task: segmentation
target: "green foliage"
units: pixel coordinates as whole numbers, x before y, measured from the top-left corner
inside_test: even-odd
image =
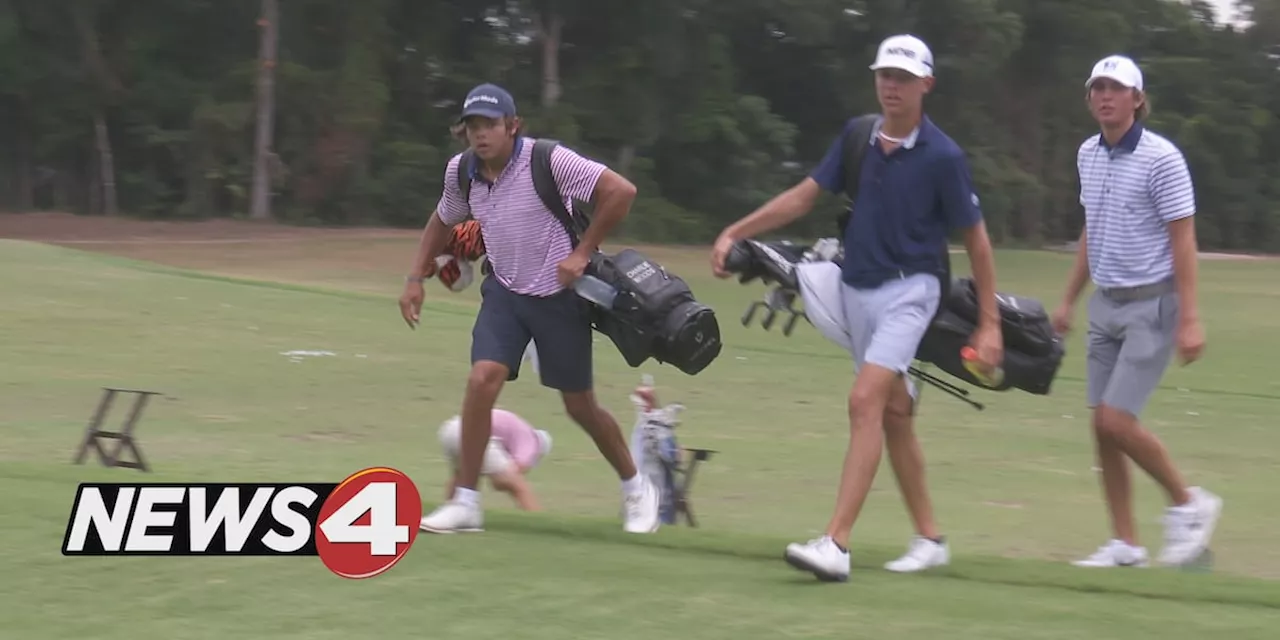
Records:
[[[443,167],[459,145],[447,134],[463,96],[475,83],[497,81],[515,93],[530,135],[555,137],[625,174],[641,188],[626,234],[641,240],[703,241],[796,181],[818,160],[848,117],[877,108],[868,64],[881,38],[905,30],[922,36],[935,51],[938,78],[927,107],[934,120],[967,150],[993,238],[1022,245],[1071,239],[1080,231],[1074,151],[1095,129],[1083,106],[1083,80],[1094,60],[1116,51],[1135,55],[1146,72],[1153,113],[1148,124],[1184,148],[1197,186],[1200,238],[1206,248],[1280,251],[1280,117],[1280,1],[1250,0],[1239,4],[1251,26],[1223,26],[1203,2],[1144,0],[710,0],[370,0],[286,0],[281,7],[274,141],[270,172],[276,218],[308,223],[418,225],[439,197]],[[8,0],[0,10],[0,207],[92,209],[101,180],[92,118],[101,105],[109,130],[121,210],[150,216],[184,218],[244,215],[252,172],[260,7],[257,2],[100,0],[66,3]],[[787,232],[827,233],[835,201]]]

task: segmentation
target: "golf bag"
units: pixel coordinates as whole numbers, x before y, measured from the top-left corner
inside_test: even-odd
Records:
[[[997,292],[997,305],[1000,314],[1004,351],[1003,364],[1004,380],[994,387],[988,387],[964,367],[959,353],[976,329],[979,311],[976,287],[970,278],[954,280],[949,294],[941,301],[939,310],[921,342],[916,353],[916,359],[936,365],[944,371],[969,383],[998,391],[1016,388],[1037,395],[1047,395],[1065,354],[1062,342],[1058,337],[1042,304],[1037,300]]]
[[[1004,379],[998,386],[987,387],[964,367],[959,353],[976,329],[979,311],[975,285],[971,278],[958,278],[945,288],[936,313],[917,350],[916,358],[972,385],[997,391],[1015,388],[1036,395],[1048,395],[1065,354],[1063,343],[1054,330],[1043,305],[1034,299],[997,293],[1004,349]],[[726,260],[726,270],[738,274],[742,284],[758,278],[766,284],[777,283],[764,301],[752,303],[741,321],[748,326],[757,310],[765,309],[764,328],[768,330],[780,312],[790,316],[782,332],[789,336],[798,319],[805,318],[832,342],[849,349],[851,343],[844,327],[839,242],[828,237],[808,249],[791,242],[762,243],[754,240],[742,240],[734,246]],[[921,379],[963,399],[967,391],[914,368],[910,371]],[[803,304],[803,311],[793,306],[798,297]],[[980,409],[980,404],[968,401]]]
[[[609,337],[630,367],[637,367],[651,357],[661,363],[670,364],[688,375],[696,375],[717,358],[722,348],[718,323],[713,309],[696,301],[687,283],[633,249],[626,249],[612,256],[596,251],[586,272],[599,278],[619,291],[612,308],[604,309],[584,301],[589,310],[593,329]],[[571,209],[566,206],[551,168],[551,156],[559,141],[539,138],[534,142],[531,157],[531,172],[535,190],[541,201],[564,227],[575,250],[589,225],[594,208],[594,202],[573,199]],[[470,195],[473,154],[469,149],[459,159],[458,186],[464,200]]]
[[[618,292],[610,310],[591,305],[593,328],[610,337],[630,367],[637,367],[651,357],[659,362],[672,365],[688,375],[696,375],[718,357],[722,348],[719,326],[713,309],[696,301],[687,283],[635,250],[627,248],[611,256],[601,253],[595,255],[587,272],[615,288]]]
[[[630,445],[631,453],[638,470],[656,487],[661,495],[659,513],[661,522],[665,524],[675,524],[678,513],[678,496],[677,486],[683,465],[682,452],[675,434],[679,414],[685,407],[680,404],[672,404],[659,408],[654,395],[652,377],[645,375],[641,387],[629,396],[636,410],[636,421],[631,434]]]

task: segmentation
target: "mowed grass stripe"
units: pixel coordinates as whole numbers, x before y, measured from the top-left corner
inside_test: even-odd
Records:
[[[410,343],[389,296],[186,272],[45,246],[4,244],[0,252],[8,303],[21,330],[39,337],[8,370],[11,388],[87,405],[70,419],[50,417],[23,396],[4,395],[27,412],[21,423],[0,419],[44,455],[0,465],[17,516],[6,529],[0,567],[13,580],[0,590],[17,611],[9,630],[25,637],[349,637],[363,629],[338,612],[354,601],[381,632],[414,632],[432,637],[642,637],[683,631],[691,637],[922,637],[984,638],[1173,637],[1219,632],[1237,637],[1267,637],[1277,622],[1277,583],[1232,576],[1148,571],[1087,571],[1056,562],[999,558],[1006,550],[1086,552],[1105,533],[1095,482],[1087,474],[1087,441],[1079,423],[1057,422],[1058,406],[1077,403],[1075,391],[1056,401],[1005,393],[995,412],[954,411],[935,395],[922,426],[944,523],[959,528],[955,565],[934,575],[896,577],[879,566],[899,552],[906,524],[886,466],[854,539],[856,572],[849,585],[820,585],[782,565],[782,548],[825,520],[838,457],[819,452],[844,440],[839,392],[846,374],[838,353],[818,359],[779,349],[775,356],[735,364],[735,354],[769,352],[785,339],[739,328],[734,313],[721,311],[731,335],[723,366],[710,376],[683,378],[658,371],[694,398],[684,444],[720,449],[723,455],[702,469],[693,501],[705,528],[668,527],[654,537],[627,536],[614,518],[580,517],[566,512],[608,515],[617,510],[616,487],[589,441],[579,435],[561,437],[554,458],[533,477],[551,513],[488,512],[490,532],[479,537],[423,538],[404,564],[378,580],[357,585],[331,577],[318,563],[192,559],[116,559],[81,563],[56,553],[76,481],[154,479],[124,472],[68,464],[94,397],[81,397],[98,379],[22,381],[63,368],[71,375],[111,361],[123,376],[160,377],[172,356],[200,359],[191,371],[176,370],[165,384],[188,396],[172,408],[154,407],[141,428],[144,451],[159,451],[167,438],[175,454],[156,456],[157,480],[335,480],[368,462],[409,468],[425,497],[436,497],[443,472],[434,447],[434,411],[452,411],[465,362],[424,361],[423,355],[455,357],[464,352],[471,291],[447,302],[458,310],[432,327],[438,348]],[[1211,431],[1169,406],[1163,413],[1202,454],[1196,476],[1233,477],[1218,551],[1272,574],[1270,497],[1275,464],[1263,415],[1220,403],[1196,408],[1214,416]],[[372,350],[370,361],[331,359],[276,367],[275,342],[294,333]],[[135,346],[115,343],[154,294],[144,329],[188,321],[198,309],[230,304],[235,310],[199,321],[207,345],[191,345],[186,327]],[[540,419],[559,415],[558,400],[532,383],[510,388],[509,402]],[[636,375],[605,356],[610,406],[619,411]],[[303,441],[295,437],[351,419],[368,424],[360,439]],[[749,290],[705,288],[719,309],[736,308]],[[69,351],[57,344],[59,330],[73,316],[86,326]],[[166,278],[193,276],[200,305],[165,301],[188,293]],[[202,426],[191,420],[205,413],[239,414],[249,420]],[[1159,545],[1149,503],[1139,514],[1148,545]],[[1043,495],[1056,511],[1089,521],[1069,526],[1033,502]],[[1027,501],[1024,511],[977,506],[986,498]],[[703,387],[733,392],[740,385],[763,392],[719,401]],[[122,354],[145,348],[154,352],[140,365],[128,365]],[[242,375],[272,392],[243,395]],[[446,404],[436,408],[408,391],[419,387]],[[135,602],[132,609],[90,596],[98,592]],[[260,315],[262,335],[236,333]],[[372,387],[349,390],[334,383],[360,378]],[[102,339],[91,335],[96,317],[108,318]],[[294,413],[296,403],[339,416]],[[40,324],[46,304],[62,319]],[[504,507],[504,497],[486,492],[486,504]],[[106,294],[117,286],[129,295],[112,302]],[[177,447],[201,447],[195,458]],[[252,293],[267,287],[284,295]]]
[[[951,566],[927,574],[922,579],[944,578],[984,584],[1032,587],[1087,593],[1106,593],[1150,599],[1223,604],[1280,609],[1280,582],[1266,580],[1191,573],[1162,568],[1111,571],[1087,569],[1035,560],[1014,560],[959,553],[955,555]],[[588,539],[626,546],[657,548],[678,552],[721,555],[781,565],[785,545],[794,541],[775,537],[693,528],[684,525],[664,527],[656,536],[641,536],[624,533],[616,522],[577,516],[552,516],[547,514],[495,511],[486,515],[486,528],[566,539]],[[854,581],[883,573],[882,565],[901,554],[901,548],[859,544],[855,538],[850,546],[855,571],[850,580]],[[428,510],[435,507],[433,502],[423,506]]]

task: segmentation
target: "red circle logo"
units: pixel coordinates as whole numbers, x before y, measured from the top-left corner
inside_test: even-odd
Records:
[[[357,579],[374,577],[388,570],[403,558],[416,538],[422,513],[420,494],[411,479],[401,472],[392,468],[374,467],[354,473],[337,486],[326,499],[319,512],[315,534],[317,554],[325,565],[336,574],[344,578]]]

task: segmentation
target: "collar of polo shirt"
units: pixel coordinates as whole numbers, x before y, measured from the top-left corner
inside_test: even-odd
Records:
[[[913,148],[918,144],[927,144],[930,137],[930,133],[933,129],[932,123],[926,114],[922,114],[921,120],[917,127],[901,141],[900,148],[909,150]],[[881,114],[877,119],[873,127],[869,143],[872,147],[876,145],[876,141],[885,118]]]
[[[1109,145],[1106,140],[1104,134],[1100,133],[1098,137],[1098,144],[1105,150],[1109,152],[1120,150],[1130,153],[1135,151],[1140,140],[1144,129],[1141,123],[1135,121],[1129,130],[1123,135],[1114,148]]]

